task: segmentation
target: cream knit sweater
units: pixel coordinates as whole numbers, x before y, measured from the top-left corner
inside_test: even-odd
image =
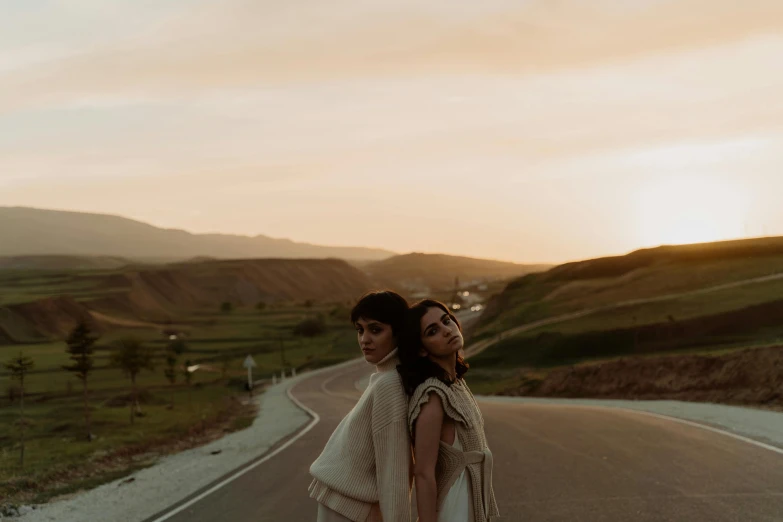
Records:
[[[469,472],[473,501],[474,522],[487,522],[496,518],[499,514],[492,483],[493,456],[488,446],[484,430],[484,421],[477,403],[466,383],[462,378],[449,386],[433,376],[417,387],[411,398],[409,405],[409,424],[411,433],[414,433],[415,423],[424,404],[428,402],[432,394],[437,394],[441,399],[445,415],[455,421],[456,433],[463,449],[459,450],[441,441],[439,445],[438,459],[436,464],[437,508],[439,512],[446,494],[464,469]]]
[[[328,441],[322,453],[310,467],[310,472],[314,479],[309,488],[310,497],[355,522],[381,521],[388,522],[405,522],[410,520],[411,453],[407,422],[408,402],[396,367],[399,362],[396,349],[377,365],[377,372],[371,375],[369,385],[355,406],[340,423]]]

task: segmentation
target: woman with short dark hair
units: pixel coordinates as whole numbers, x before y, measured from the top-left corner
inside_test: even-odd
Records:
[[[398,340],[403,328],[408,305],[405,299],[394,291],[369,292],[359,300],[351,312],[350,319],[356,329],[359,345],[366,361],[376,366],[376,372],[371,375],[368,386],[357,403],[335,430],[318,459],[311,466],[310,471],[314,479],[309,489],[311,497],[318,501],[318,522],[365,522],[370,521],[401,522],[410,520],[411,460],[410,440],[407,425],[408,403],[400,375],[395,371],[398,364]]]

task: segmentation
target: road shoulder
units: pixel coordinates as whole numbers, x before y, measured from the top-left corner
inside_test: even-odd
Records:
[[[671,417],[718,429],[727,433],[783,449],[783,413],[765,410],[728,405],[674,401],[608,400],[586,399],[557,399],[493,396],[477,396],[478,400],[484,402],[528,404],[561,405],[623,409]]]

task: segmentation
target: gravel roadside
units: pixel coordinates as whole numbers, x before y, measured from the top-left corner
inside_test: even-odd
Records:
[[[783,450],[783,413],[765,410],[717,404],[662,400],[610,400],[576,399],[554,399],[496,396],[477,396],[478,401],[489,402],[564,405],[615,408],[645,412],[676,418],[719,429],[735,435],[741,436],[779,448]]]

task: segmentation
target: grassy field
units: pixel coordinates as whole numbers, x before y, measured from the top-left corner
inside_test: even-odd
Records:
[[[225,424],[229,431],[249,425],[252,420],[252,409],[242,408],[238,400],[239,390],[224,381],[197,384],[189,390],[182,386],[149,390],[142,395],[141,406],[143,417],[138,417],[134,425],[130,426],[127,395],[94,397],[92,408],[92,432],[98,435],[96,440],[87,443],[83,421],[83,410],[79,398],[62,396],[30,404],[25,413],[27,427],[25,469],[19,467],[17,408],[0,408],[0,491],[0,496],[12,499],[41,501],[76,487],[84,479],[95,480],[108,471],[115,474],[125,468],[131,469],[150,463],[165,442],[184,439],[218,423]],[[85,462],[94,464],[92,473],[85,473]]]
[[[483,393],[492,393],[509,388],[509,382],[541,377],[554,368],[591,362],[608,361],[624,357],[653,357],[670,354],[694,354],[715,355],[750,347],[774,346],[783,344],[783,304],[779,301],[766,301],[749,308],[743,305],[756,300],[747,295],[747,299],[727,300],[720,312],[703,314],[701,310],[717,310],[705,304],[700,308],[704,295],[675,301],[666,306],[660,303],[604,312],[537,328],[516,336],[509,336],[470,360],[475,369],[472,376]]]
[[[613,360],[624,357],[654,357],[669,354],[720,354],[750,347],[780,345],[783,337],[783,279],[749,284],[702,294],[686,295],[656,302],[616,307],[612,305],[625,301],[674,295],[783,272],[783,258],[780,254],[741,258],[669,260],[634,266],[625,258],[560,266],[548,273],[534,274],[513,281],[493,302],[469,340],[475,342],[530,322],[583,310],[600,309],[590,315],[540,327],[506,338],[472,359],[473,369],[469,381],[477,393],[496,393],[532,379],[541,379],[554,369],[572,365]]]
[[[682,293],[783,272],[783,255],[745,259],[727,259],[711,261],[655,265],[628,272],[616,277],[576,279],[568,279],[553,273],[532,274],[511,282],[485,315],[474,334],[474,340],[498,333],[525,323],[581,310],[601,307],[625,301]],[[748,304],[763,302],[779,296],[783,283],[779,281],[732,289],[722,294],[718,300],[712,293],[690,303],[699,307],[685,313],[705,315]],[[670,302],[655,308],[645,304],[643,312],[656,314],[664,311],[666,315],[682,312],[673,308],[669,313]]]
[[[680,321],[724,313],[777,300],[783,297],[783,279],[775,281],[748,285],[704,294],[692,295],[664,301],[621,307],[598,312],[584,317],[532,330],[527,335],[536,335],[542,332],[553,331],[570,334],[588,331],[625,328],[663,323],[673,320]]]
[[[121,274],[122,270],[75,270],[37,270],[32,277],[29,271],[21,270],[0,270],[0,306],[29,302],[38,299],[54,295],[69,295],[77,299],[87,297],[92,298],[111,291],[111,289],[101,288],[98,283],[100,279],[95,276],[99,274],[101,278]]]
[[[311,306],[282,305],[263,310],[237,308],[230,313],[208,310],[192,312],[186,339],[188,351],[180,357],[180,365],[187,359],[200,366],[188,390],[179,376],[176,386],[170,386],[164,377],[161,357],[169,340],[154,329],[117,330],[102,336],[96,346],[96,368],[90,379],[94,441],[86,442],[84,435],[80,382],[60,367],[68,361],[64,341],[0,346],[0,362],[22,351],[36,362],[35,370],[26,379],[25,415],[28,423],[25,469],[19,467],[18,404],[3,396],[0,400],[0,497],[29,501],[35,496],[40,500],[84,484],[116,477],[123,469],[128,472],[151,461],[152,457],[139,459],[138,454],[181,448],[169,448],[166,443],[215,424],[221,424],[221,429],[235,429],[252,420],[253,412],[237,406],[239,399],[247,395],[243,388],[247,374],[241,363],[249,353],[258,365],[254,372],[254,380],[268,380],[283,370],[316,368],[357,356],[356,337],[343,305],[317,305]],[[120,370],[108,364],[113,341],[128,335],[138,338],[156,349],[159,355],[155,371],[143,371],[138,378],[138,387],[144,391],[143,417],[137,418],[134,427],[129,424],[128,398],[130,383]],[[317,315],[325,317],[326,331],[314,337],[294,336],[293,327],[305,318]],[[4,392],[15,383],[4,373],[0,373],[0,387]],[[96,474],[77,473],[84,462],[90,462]]]

